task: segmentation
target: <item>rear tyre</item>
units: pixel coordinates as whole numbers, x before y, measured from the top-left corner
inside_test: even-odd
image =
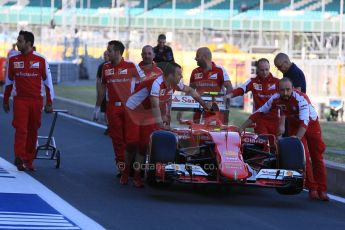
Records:
[[[299,139],[292,137],[289,137],[278,140],[279,164],[279,168],[282,169],[292,170],[302,172],[304,172],[305,166],[305,153],[303,145]],[[276,188],[277,192],[281,194],[288,195],[292,195],[300,193],[303,189],[303,180],[299,181],[292,181],[288,187],[280,188]]]
[[[164,164],[174,163],[177,155],[177,151],[178,139],[174,133],[167,131],[161,130],[159,131],[155,131],[151,136],[151,142],[149,160],[149,165],[146,171],[146,180],[149,185],[155,185],[160,184],[156,180],[156,163],[158,162]]]

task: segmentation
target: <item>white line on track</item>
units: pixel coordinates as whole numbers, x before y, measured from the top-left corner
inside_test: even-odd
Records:
[[[80,122],[83,123],[94,126],[95,127],[106,129],[107,127],[107,126],[91,121],[80,118],[64,113],[59,113],[59,115],[75,120]]]
[[[334,195],[328,193],[329,198],[331,199],[345,204],[345,198]]]
[[[329,193],[327,193],[327,194],[331,200],[333,200],[337,201],[341,203],[344,203],[345,205],[345,198],[339,196],[333,195]],[[303,189],[303,191],[308,192],[308,190],[307,189]]]

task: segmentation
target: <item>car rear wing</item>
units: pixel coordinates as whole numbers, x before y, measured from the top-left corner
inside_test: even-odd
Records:
[[[201,106],[200,106],[199,102],[195,101],[191,96],[175,95],[173,95],[172,98],[172,107],[171,105],[172,110],[177,111],[200,111]],[[205,102],[209,102],[211,101],[215,102],[218,106],[220,111],[224,111],[227,110],[227,107],[223,97],[224,94],[220,93],[216,93],[210,92],[214,94],[205,94],[201,97]]]

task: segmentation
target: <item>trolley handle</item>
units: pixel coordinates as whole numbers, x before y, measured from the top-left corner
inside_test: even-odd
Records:
[[[51,141],[55,126],[58,115],[59,112],[63,113],[67,113],[68,111],[69,110],[55,109],[53,111],[54,115],[53,119],[49,133],[46,144],[46,146],[49,146],[50,142]]]

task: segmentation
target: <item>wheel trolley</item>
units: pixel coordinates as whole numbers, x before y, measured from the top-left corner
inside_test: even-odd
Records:
[[[55,167],[58,168],[60,167],[60,161],[61,153],[59,149],[58,151],[56,144],[55,139],[53,136],[53,134],[56,122],[58,115],[58,113],[66,113],[69,111],[65,110],[53,109],[54,116],[50,129],[48,136],[38,136],[36,148],[35,159],[54,160],[56,161]]]

